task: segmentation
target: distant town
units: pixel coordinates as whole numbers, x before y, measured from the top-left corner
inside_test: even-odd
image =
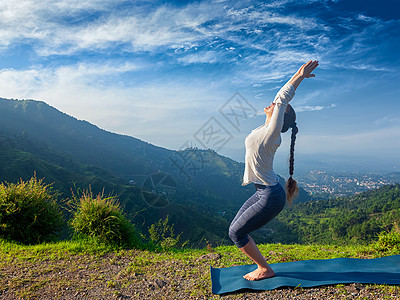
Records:
[[[313,170],[297,179],[300,186],[301,186],[315,198],[323,198],[327,199],[342,196],[349,196],[369,190],[378,188],[384,185],[400,183],[400,172],[395,172],[386,174],[382,173],[337,173],[317,170]]]

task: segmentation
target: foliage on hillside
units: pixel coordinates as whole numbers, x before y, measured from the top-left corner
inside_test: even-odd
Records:
[[[278,234],[274,235],[279,242],[286,243],[299,243],[303,244],[310,243],[369,243],[377,238],[378,234],[384,231],[389,232],[396,224],[400,219],[400,185],[388,185],[375,190],[368,191],[351,197],[320,201],[311,201],[294,205],[284,210],[269,226]]]

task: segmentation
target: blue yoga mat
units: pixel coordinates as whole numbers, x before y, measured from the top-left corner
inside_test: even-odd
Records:
[[[212,292],[215,294],[220,294],[232,292],[242,289],[263,290],[272,290],[281,287],[312,287],[326,285],[350,283],[390,284],[395,285],[400,284],[400,255],[371,259],[341,258],[321,260],[311,260],[272,264],[270,264],[275,273],[275,277],[257,281],[249,281],[243,278],[243,275],[256,269],[256,265],[246,265],[223,268],[211,268]]]

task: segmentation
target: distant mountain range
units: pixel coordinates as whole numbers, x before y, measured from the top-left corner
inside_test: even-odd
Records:
[[[21,178],[26,180],[36,174],[38,178],[44,178],[45,182],[50,183],[66,197],[71,197],[71,191],[78,193],[83,189],[91,188],[92,192],[116,195],[135,224],[145,232],[151,224],[169,215],[177,232],[183,232],[183,238],[189,239],[193,246],[200,246],[207,242],[222,244],[228,241],[227,232],[229,223],[240,206],[254,191],[252,186],[241,187],[241,179],[245,165],[220,155],[212,150],[204,150],[192,148],[181,151],[170,150],[150,144],[133,137],[107,132],[94,125],[65,114],[41,101],[4,99],[0,97],[0,181],[16,182]],[[311,197],[301,188],[299,201],[307,201]]]

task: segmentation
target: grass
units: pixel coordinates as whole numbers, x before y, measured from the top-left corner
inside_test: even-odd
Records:
[[[27,244],[33,244],[53,240],[57,232],[62,228],[64,224],[60,207],[57,201],[58,192],[53,190],[51,186],[43,183],[43,180],[37,180],[36,175],[26,182],[22,180],[17,184],[11,183],[0,183],[0,237],[23,242]]]
[[[112,196],[106,197],[102,194],[94,196],[90,190],[82,193],[79,197],[75,196],[70,205],[74,208],[73,212],[73,216],[69,222],[74,231],[76,236],[92,239],[96,239],[98,242],[110,244],[118,246],[126,246],[135,248],[139,246],[139,238],[133,224],[129,222],[120,206],[118,199]]]
[[[55,299],[69,297],[104,298],[121,297],[125,294],[141,299],[157,298],[161,299],[178,298],[219,298],[211,294],[209,267],[227,267],[235,265],[252,264],[235,246],[223,246],[212,249],[212,253],[221,255],[219,259],[215,259],[210,256],[210,249],[185,249],[156,252],[147,250],[133,250],[118,248],[81,241],[65,241],[32,245],[26,245],[0,240],[0,296],[11,292],[16,298],[33,299],[44,297]],[[374,258],[399,253],[377,251],[371,246],[304,245],[260,244],[260,249],[270,263],[274,263],[313,259],[325,259],[341,257]],[[372,285],[373,291],[385,295],[397,294],[400,298],[400,288],[396,286],[378,286]],[[162,288],[157,287],[157,280],[167,281],[167,286]],[[338,293],[347,293],[346,286],[338,285]],[[239,299],[244,294],[239,293],[232,295],[232,299]]]

